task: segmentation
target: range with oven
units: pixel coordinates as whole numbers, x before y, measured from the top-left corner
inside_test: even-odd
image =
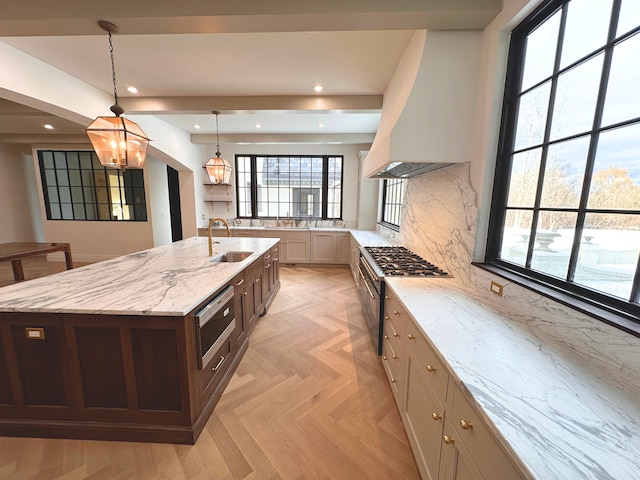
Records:
[[[445,271],[404,247],[398,246],[381,246],[379,247],[360,247],[360,256],[358,266],[359,273],[361,280],[358,285],[359,295],[366,323],[374,346],[378,355],[382,354],[382,348],[385,288],[384,276],[416,276],[428,278],[437,278],[452,277],[449,273]]]

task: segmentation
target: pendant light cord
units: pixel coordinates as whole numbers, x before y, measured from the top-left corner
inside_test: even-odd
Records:
[[[217,157],[220,157],[221,153],[220,152],[219,139],[218,120],[218,113],[216,113],[216,139],[217,143],[216,147],[217,149],[216,153]]]
[[[118,100],[116,82],[116,76],[114,58],[114,53],[112,39],[112,35],[110,31],[108,32],[109,48],[111,63],[112,72],[113,90],[114,94],[115,104],[118,104]]]
[[[219,151],[219,138],[218,121],[218,114],[216,114],[216,124],[217,142],[217,148]]]

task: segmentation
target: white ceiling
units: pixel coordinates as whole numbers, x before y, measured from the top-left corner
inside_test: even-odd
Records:
[[[501,0],[351,0],[317,5],[309,0],[273,0],[267,3],[250,0],[191,0],[187,5],[161,2],[121,0],[99,5],[81,0],[32,0],[28,2],[9,0],[10,6],[4,5],[0,28],[0,40],[97,88],[112,93],[111,75],[107,34],[97,26],[97,20],[105,18],[121,28],[113,37],[118,93],[126,113],[155,115],[177,127],[195,135],[215,134],[215,118],[211,111],[220,110],[219,124],[220,134],[278,135],[283,134],[374,134],[379,121],[382,94],[416,28],[482,28],[499,12]],[[11,136],[28,142],[30,135],[42,134],[44,122],[55,126],[54,134],[78,134],[82,126],[3,100],[0,87],[0,133],[5,141]],[[129,94],[125,88],[132,85],[139,89],[136,95]],[[318,83],[325,87],[319,95],[311,88]]]

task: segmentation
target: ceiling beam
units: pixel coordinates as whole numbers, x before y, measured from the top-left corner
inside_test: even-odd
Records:
[[[280,113],[293,113],[302,111],[306,113],[318,113],[339,111],[345,113],[379,112],[382,107],[382,95],[356,95],[326,96],[310,95],[306,96],[202,96],[176,97],[133,97],[119,98],[120,105],[130,114],[195,114],[204,113],[209,114],[214,110],[218,111],[223,114],[236,113],[266,113],[270,111],[276,111]]]
[[[502,9],[502,0],[373,0],[348,0],[337,2],[318,2],[314,0],[272,0],[268,2],[258,2],[254,0],[191,0],[187,2],[159,2],[152,0],[115,0],[101,4],[84,0],[31,0],[27,2],[12,2],[3,9],[0,25],[0,36],[103,35],[103,31],[95,25],[98,19],[106,19],[120,26],[120,34],[152,34],[296,31],[322,31],[400,29],[483,29]]]
[[[91,145],[86,134],[81,134],[77,135],[73,134],[60,134],[44,133],[42,134],[0,134],[0,144],[22,144],[26,145],[43,144],[77,144],[81,143]]]
[[[370,145],[375,137],[375,133],[353,134],[329,134],[230,134],[220,135],[220,144],[295,144],[299,143],[324,144],[357,144]],[[190,134],[191,142],[195,144],[216,144],[216,134]]]

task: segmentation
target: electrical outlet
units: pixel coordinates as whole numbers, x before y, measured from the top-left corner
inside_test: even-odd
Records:
[[[494,281],[491,281],[490,288],[491,292],[501,297],[502,297],[503,293],[503,285],[500,284]]]

